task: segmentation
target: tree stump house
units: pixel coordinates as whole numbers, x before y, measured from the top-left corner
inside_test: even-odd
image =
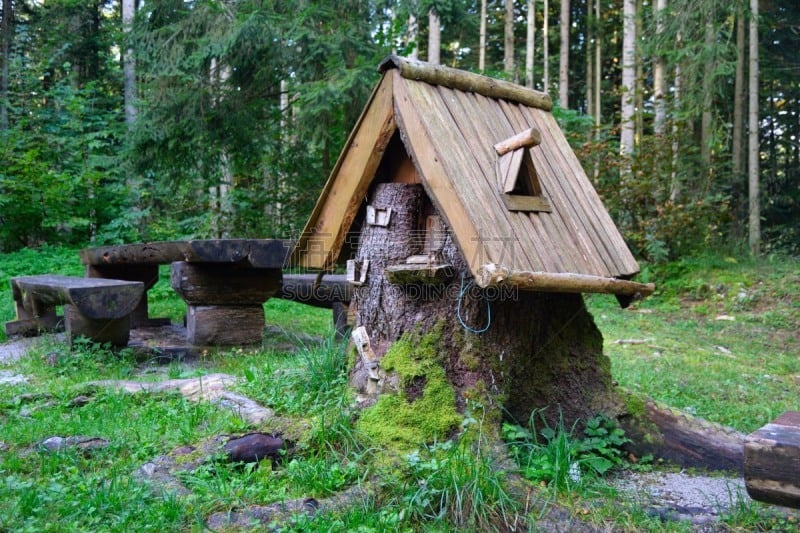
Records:
[[[611,381],[609,362],[602,352],[602,338],[585,308],[581,293],[610,293],[626,307],[635,296],[651,294],[653,286],[630,281],[640,269],[551,113],[552,102],[546,94],[475,74],[391,56],[379,66],[382,77],[355,126],[291,256],[293,265],[326,271],[345,261],[353,291],[351,313],[355,318],[353,337],[359,351],[350,378],[367,407],[389,392],[410,404],[425,399],[432,379],[424,363],[402,371],[395,355],[388,364],[386,356],[401,338],[416,346],[434,346],[436,364],[444,371],[457,410],[463,411],[473,399],[524,422],[536,409],[559,406],[547,411],[551,420],[561,415],[567,421],[587,418],[618,406]]]

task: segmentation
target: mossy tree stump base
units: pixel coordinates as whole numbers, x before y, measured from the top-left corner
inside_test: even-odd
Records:
[[[368,199],[376,209],[393,209],[388,226],[363,225],[356,261],[370,261],[366,283],[354,293],[353,304],[357,326],[364,326],[378,367],[357,356],[350,374],[350,382],[361,394],[362,404],[382,413],[376,422],[384,426],[402,423],[412,417],[417,402],[422,414],[431,408],[429,387],[445,384],[451,392],[451,408],[460,413],[471,407],[486,409],[497,429],[504,415],[525,424],[533,412],[541,410],[550,425],[562,418],[568,428],[577,420],[585,421],[601,412],[614,416],[622,406],[612,384],[609,359],[602,352],[602,338],[580,295],[501,290],[484,291],[473,285],[464,287],[472,278],[448,230],[437,237],[442,246],[435,251],[438,261],[453,266],[453,279],[439,285],[393,284],[385,274],[386,267],[404,261],[407,257],[423,253],[426,240],[420,213],[430,213],[433,209],[420,185],[385,183],[375,185]],[[366,410],[361,417],[369,421],[374,417]],[[440,392],[436,405],[440,405],[445,396]],[[447,437],[446,432],[439,431],[435,438]],[[380,399],[387,394],[395,396],[390,400]],[[484,333],[474,333],[488,325]],[[448,419],[441,411],[435,415]],[[422,420],[436,418],[430,414]],[[405,402],[402,409],[396,403]]]

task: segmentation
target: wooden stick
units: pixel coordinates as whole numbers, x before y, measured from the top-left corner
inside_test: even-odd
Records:
[[[482,287],[486,287],[507,284],[524,289],[547,292],[588,293],[602,293],[622,295],[631,295],[638,294],[645,296],[652,294],[655,288],[653,284],[644,284],[615,278],[571,273],[559,273],[514,271],[495,264],[486,264],[479,268],[476,278],[476,283]]]
[[[501,156],[511,151],[521,148],[527,148],[539,145],[541,142],[541,134],[539,130],[532,127],[509,138],[499,142],[493,146],[498,155]]]
[[[510,82],[495,79],[484,76],[439,65],[433,65],[425,62],[411,60],[391,55],[380,64],[379,71],[384,72],[392,68],[399,69],[402,77],[442,86],[463,91],[476,93],[492,98],[505,100],[548,111],[552,110],[553,106],[551,98],[545,93],[526,88]]]

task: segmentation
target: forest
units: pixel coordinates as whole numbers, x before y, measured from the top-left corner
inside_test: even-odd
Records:
[[[796,254],[800,247],[800,4],[791,0],[504,0],[363,0],[317,1],[119,0],[2,0],[0,88],[0,252],[55,243],[76,246],[181,238],[242,237],[296,237],[376,81],[378,61],[392,53],[508,79],[549,93],[557,103],[556,114],[608,208],[637,257],[656,264],[708,249],[733,253]]]

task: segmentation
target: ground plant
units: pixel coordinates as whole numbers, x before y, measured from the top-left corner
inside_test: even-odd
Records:
[[[71,348],[57,336],[43,336],[18,361],[0,363],[1,374],[22,377],[0,385],[0,531],[208,531],[210,515],[300,498],[318,501],[345,493],[357,495],[333,512],[282,518],[266,525],[278,531],[498,531],[535,529],[545,509],[555,506],[597,527],[633,531],[690,531],[686,523],[664,521],[640,509],[613,482],[624,471],[670,469],[669,465],[623,453],[626,436],[606,417],[585,420],[580,433],[573,427],[547,427],[536,415],[526,422],[507,421],[502,430],[502,442],[483,431],[480,405],[472,405],[447,438],[421,442],[391,457],[358,427],[359,413],[347,384],[349,352],[333,335],[329,311],[273,300],[264,307],[268,323],[263,345],[257,349],[231,348],[164,363],[129,350],[117,351],[79,339]],[[603,335],[615,378],[621,386],[746,433],[797,405],[800,376],[800,272],[794,259],[774,257],[759,262],[730,257],[689,259],[645,269],[643,276],[657,284],[657,294],[622,311],[611,296],[590,296],[585,299]],[[214,403],[191,401],[176,393],[127,394],[89,383],[97,380],[191,378],[222,371],[240,378],[235,390],[274,411],[287,435],[300,435],[279,459],[242,465],[212,453],[176,477],[189,492],[181,494],[138,475],[143,465],[177,449],[198,446],[221,436],[244,435],[255,428],[229,410]],[[15,275],[51,272],[81,275],[74,249],[47,248],[37,251],[25,250],[0,256],[0,322],[14,319],[7,279]],[[720,529],[735,531],[792,531],[794,520],[758,503],[744,503],[721,517]],[[186,310],[163,278],[150,293],[153,314],[179,319]],[[79,436],[102,439],[106,445],[93,449],[49,449],[42,444],[49,438]],[[536,494],[541,506],[519,494]],[[183,461],[199,459],[190,452]]]

